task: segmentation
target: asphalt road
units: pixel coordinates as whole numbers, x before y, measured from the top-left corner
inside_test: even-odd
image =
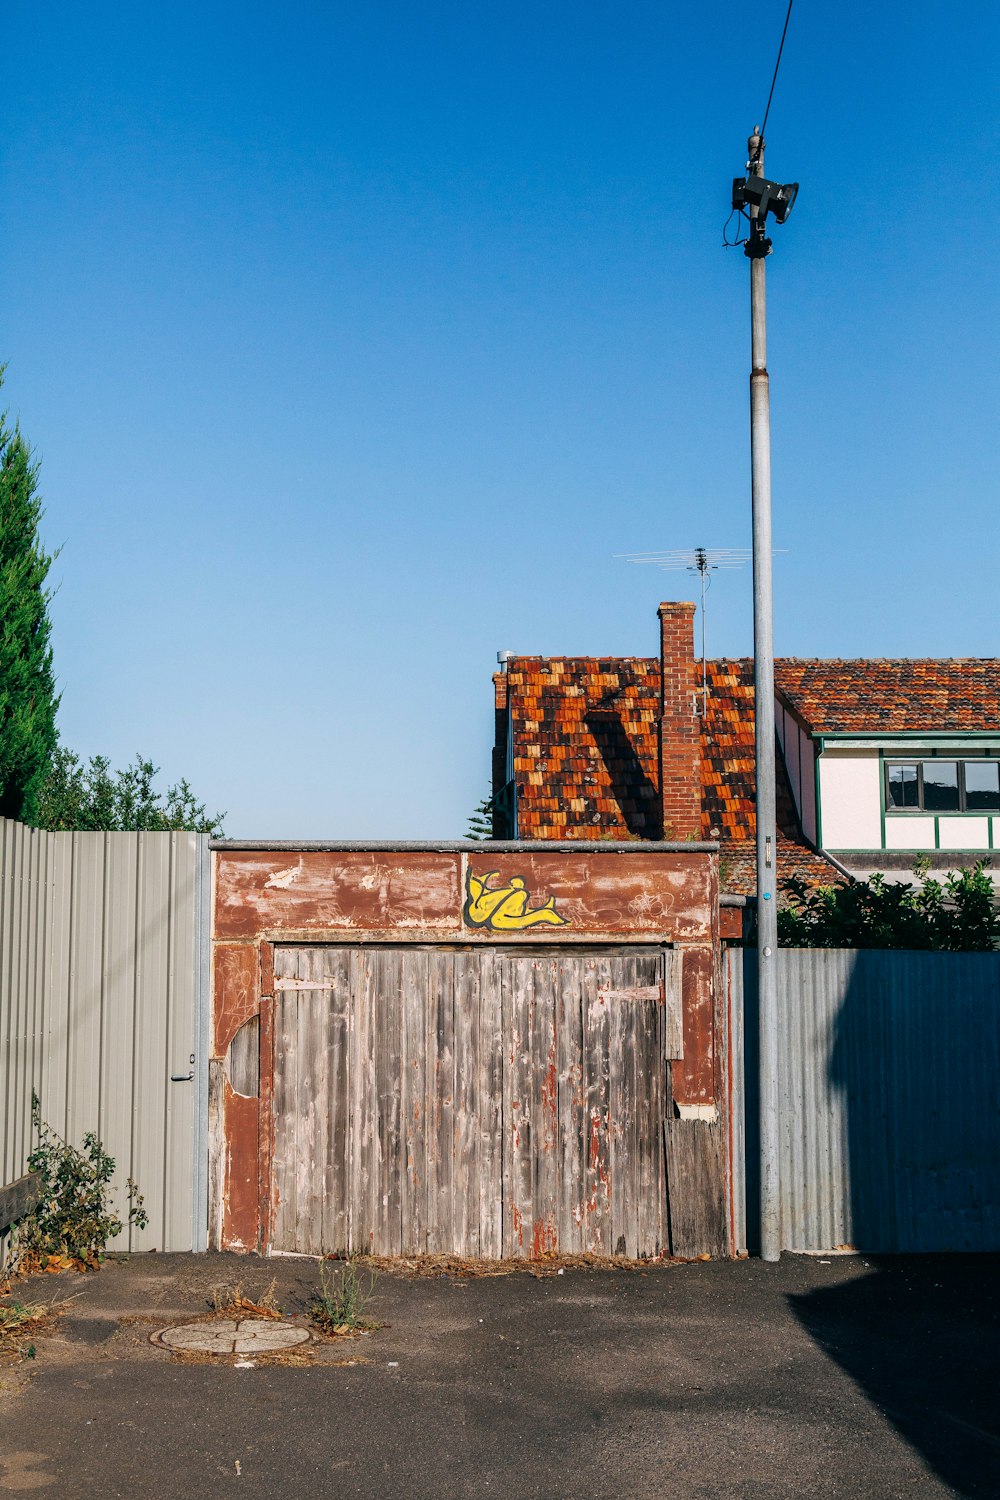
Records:
[[[697,1264],[638,1272],[572,1271],[540,1278],[522,1274],[482,1280],[380,1278],[370,1310],[388,1325],[373,1335],[328,1345],[309,1367],[181,1362],[148,1342],[150,1329],[202,1314],[212,1285],[239,1281],[257,1293],[277,1274],[279,1300],[290,1313],[302,1308],[317,1277],[312,1263],[217,1256],[137,1256],[88,1277],[47,1277],[17,1289],[19,1297],[75,1298],[27,1365],[0,1367],[0,1493],[162,1500],[226,1495],[306,1500],[338,1496],[441,1500],[497,1495],[565,1500],[641,1497],[713,1500],[1000,1496],[1000,1304],[996,1258],[839,1259]]]

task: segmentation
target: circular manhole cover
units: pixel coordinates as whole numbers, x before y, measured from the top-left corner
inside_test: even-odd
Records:
[[[311,1336],[308,1330],[279,1320],[246,1318],[238,1320],[229,1319],[198,1322],[168,1327],[151,1335],[151,1341],[168,1348],[186,1352],[221,1355],[235,1354],[244,1355],[279,1352],[308,1342]]]

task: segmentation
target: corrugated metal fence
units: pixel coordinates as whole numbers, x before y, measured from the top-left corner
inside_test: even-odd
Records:
[[[126,1231],[114,1244],[119,1249],[189,1250],[207,1245],[206,1108],[208,992],[202,955],[208,906],[208,837],[187,833],[45,833],[0,819],[0,1100],[3,1104],[0,1184],[23,1174],[32,1144],[31,1091],[39,1095],[43,1119],[78,1146],[85,1131],[94,1130],[116,1161],[116,1204],[124,1208],[124,1182],[133,1175],[144,1195],[149,1224],[145,1231]]]
[[[783,1249],[803,1251],[850,1245],[871,1252],[1000,1250],[1000,955],[791,949],[778,954],[781,1232]],[[735,1077],[746,1076],[745,1109],[734,1130],[736,1188],[745,1183],[745,1200],[736,1194],[736,1226],[740,1243],[755,1248],[758,1164],[755,953],[732,949],[727,956]]]

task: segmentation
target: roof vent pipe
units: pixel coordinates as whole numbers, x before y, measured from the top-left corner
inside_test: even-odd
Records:
[[[502,672],[506,672],[508,667],[508,662],[513,653],[508,650],[501,650],[497,652],[497,661]]]

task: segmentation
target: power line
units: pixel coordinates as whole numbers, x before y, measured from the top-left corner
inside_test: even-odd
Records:
[[[747,163],[748,178],[756,169],[761,158],[765,139],[764,135],[775,88],[794,1],[789,0],[777,55],[774,71],[761,126],[754,128],[754,134],[759,140],[751,158]],[[745,221],[748,225],[751,219],[739,205],[734,194],[732,213],[723,228],[723,247],[728,248],[735,248],[749,245],[748,237],[741,234]],[[734,239],[729,238],[729,225],[738,214],[736,233]]]
[[[789,2],[777,56],[773,77],[761,127],[759,133],[763,139],[767,121],[778,73],[793,4],[793,0],[789,0]]]

